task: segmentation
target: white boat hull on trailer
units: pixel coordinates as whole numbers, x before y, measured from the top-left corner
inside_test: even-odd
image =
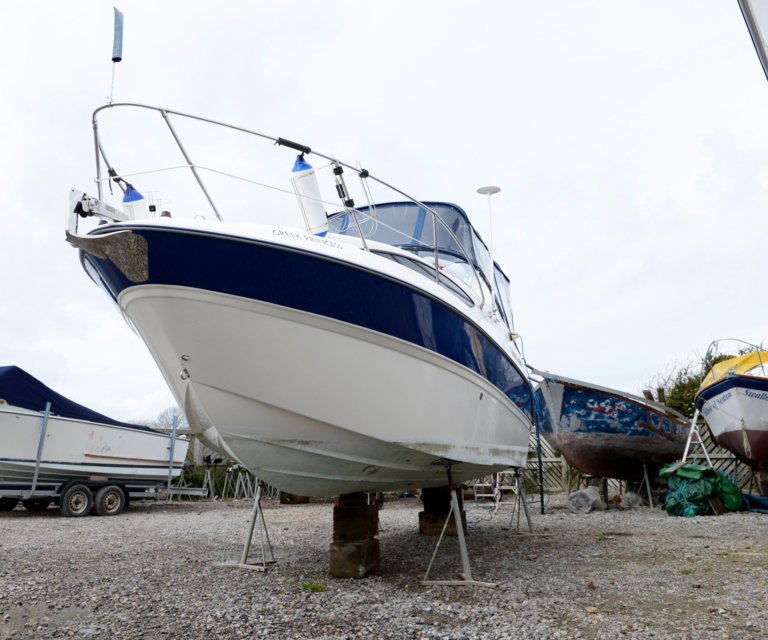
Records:
[[[30,483],[38,468],[38,482],[60,482],[76,478],[106,479],[116,481],[156,480],[161,481],[168,478],[170,467],[170,436],[160,433],[49,415],[45,423],[45,436],[43,440],[39,466],[37,464],[37,454],[45,413],[0,403],[0,483]],[[177,438],[174,447],[173,476],[179,476],[189,444],[187,439]]]
[[[110,295],[149,348],[194,431],[214,440],[263,480],[285,491],[310,496],[442,486],[447,483],[446,465],[457,482],[526,463],[533,412],[533,392],[512,336],[507,280],[461,208],[449,203],[422,203],[394,190],[408,201],[373,205],[366,181],[390,187],[361,170],[282,138],[273,138],[236,127],[240,131],[301,152],[294,165],[296,193],[307,228],[224,222],[205,189],[217,221],[136,215],[135,189],[107,167],[130,200],[123,213],[98,199],[73,191],[67,239],[80,250],[84,269]],[[314,170],[303,158],[311,153],[330,162],[326,167],[344,209],[327,219],[316,189],[304,189]],[[369,206],[355,208],[341,176],[345,168],[358,174]],[[84,234],[77,229],[81,219],[94,216],[105,221]],[[194,116],[138,105],[110,105],[146,109],[197,120]],[[264,186],[261,179],[245,178],[247,183]],[[189,164],[201,186],[199,170]],[[97,159],[97,182],[102,171]]]

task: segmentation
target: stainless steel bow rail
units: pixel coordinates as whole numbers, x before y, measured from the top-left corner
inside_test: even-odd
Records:
[[[99,131],[98,115],[103,111],[121,108],[136,108],[158,112],[163,119],[186,164],[139,173],[148,173],[185,168],[189,169],[217,219],[224,220],[201,176],[201,171],[207,171],[294,195],[291,191],[196,164],[183,144],[169,116],[188,119],[253,136],[296,151],[303,155],[314,155],[327,161],[331,167],[337,195],[345,212],[354,220],[363,248],[369,251],[354,201],[350,196],[344,178],[344,169],[348,170],[358,176],[370,212],[375,213],[376,206],[372,199],[367,181],[372,181],[390,190],[428,212],[433,218],[435,277],[439,283],[438,264],[437,224],[441,226],[461,250],[467,263],[472,269],[481,300],[480,307],[484,306],[486,297],[483,288],[483,278],[469,253],[450,227],[446,224],[434,209],[389,183],[374,176],[366,169],[354,166],[337,159],[332,155],[319,152],[306,145],[281,137],[275,137],[242,127],[191,114],[160,107],[130,102],[123,102],[103,105],[94,111],[92,119],[96,165],[96,181],[99,201],[103,201],[103,183],[113,181],[124,193],[128,184],[125,179],[139,174],[119,174],[109,161],[103,147]],[[121,212],[101,203],[95,210],[82,212],[86,214],[94,214],[118,221],[127,219]],[[77,217],[70,218],[70,233],[77,233]],[[106,177],[102,169],[102,160],[106,168]]]

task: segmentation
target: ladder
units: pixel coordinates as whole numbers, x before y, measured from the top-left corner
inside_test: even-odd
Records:
[[[682,459],[669,469],[669,473],[673,473],[682,467],[687,463],[688,457],[691,452],[692,445],[695,447],[701,447],[709,467],[714,468],[713,464],[702,439],[699,427],[698,420],[700,413],[697,408],[691,421],[691,425],[687,439]]]

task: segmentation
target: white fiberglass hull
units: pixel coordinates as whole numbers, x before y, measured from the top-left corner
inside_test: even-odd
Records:
[[[288,492],[320,496],[365,491],[440,486],[447,482],[442,459],[452,460],[456,480],[475,478],[492,470],[526,465],[529,434],[527,419],[519,408],[483,377],[432,351],[396,338],[337,320],[255,300],[185,287],[145,285],[126,289],[117,301],[148,345],[194,429],[216,431],[241,462],[262,479]]]
[[[697,400],[700,411],[718,444],[730,450],[740,458],[753,464],[762,465],[768,464],[768,379],[761,377],[734,375],[719,381],[699,393]]]
[[[38,482],[59,482],[74,479],[107,479],[117,481],[162,480],[168,478],[171,438],[160,433],[49,415],[46,422],[38,472]],[[6,404],[0,404],[0,482],[13,483],[28,483],[32,481],[37,463],[37,455],[44,414]],[[187,452],[189,440],[177,437],[174,447],[174,476],[178,476]]]

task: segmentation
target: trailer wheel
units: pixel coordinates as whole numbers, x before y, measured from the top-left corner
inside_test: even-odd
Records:
[[[22,500],[22,503],[25,509],[32,512],[41,512],[46,510],[51,503],[51,499],[47,498],[33,498],[29,499]]]
[[[73,484],[67,488],[61,496],[60,505],[61,512],[64,516],[71,517],[81,517],[89,514],[93,505],[93,496],[89,488],[83,484]]]
[[[0,511],[10,511],[14,509],[18,503],[18,499],[6,497],[2,497],[0,500]]]
[[[99,489],[95,497],[94,508],[96,513],[101,516],[112,516],[120,514],[124,509],[126,505],[126,498],[124,490],[120,487],[116,485],[109,485]]]

